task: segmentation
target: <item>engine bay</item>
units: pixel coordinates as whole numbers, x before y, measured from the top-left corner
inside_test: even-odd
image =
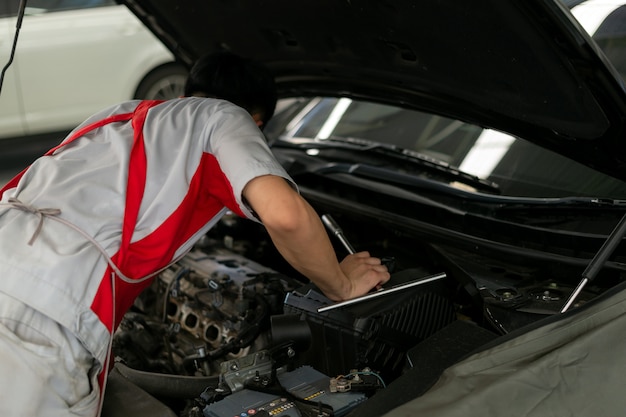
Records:
[[[151,286],[141,294],[116,331],[112,344],[115,364],[112,376],[146,393],[157,408],[144,406],[136,415],[215,417],[274,411],[266,415],[291,416],[340,416],[352,413],[377,415],[394,404],[384,397],[388,386],[412,373],[428,356],[423,347],[437,343],[435,351],[450,350],[457,360],[490,341],[556,313],[571,290],[578,265],[562,265],[556,270],[552,262],[512,262],[513,255],[487,256],[464,250],[462,242],[425,242],[409,225],[397,229],[392,221],[365,219],[354,211],[349,214],[335,209],[333,214],[358,250],[367,250],[384,259],[393,274],[390,286],[442,273],[444,278],[346,307],[319,312],[320,308],[333,303],[281,258],[261,225],[228,214],[202,239],[188,255],[155,278]],[[410,383],[419,390],[434,382],[427,372]],[[588,301],[602,290],[592,286],[579,296],[578,304]],[[347,254],[343,243],[331,236],[339,258]],[[123,410],[131,402],[119,399],[108,410]],[[619,279],[620,271],[606,272],[604,280]],[[433,342],[447,332],[444,342]],[[442,372],[449,357],[438,366]],[[279,410],[276,399],[286,402]],[[317,209],[332,208],[321,204]]]

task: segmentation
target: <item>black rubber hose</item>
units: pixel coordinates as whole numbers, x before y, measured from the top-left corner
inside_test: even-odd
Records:
[[[208,387],[217,387],[219,380],[219,376],[207,376],[200,377],[192,376],[174,375],[141,371],[133,369],[123,364],[118,362],[114,366],[122,376],[148,393],[158,398],[164,397],[178,399],[186,399],[197,398]]]

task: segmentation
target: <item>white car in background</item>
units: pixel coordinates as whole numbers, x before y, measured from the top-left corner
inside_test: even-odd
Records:
[[[116,4],[113,0],[27,0],[25,12],[18,38],[14,59],[6,73],[0,96],[0,139],[68,131],[93,113],[111,104],[134,98],[169,98],[181,95],[187,71],[185,67],[175,62],[174,56],[156,38],[125,6]],[[9,60],[17,23],[18,0],[0,0],[0,66],[4,67]]]

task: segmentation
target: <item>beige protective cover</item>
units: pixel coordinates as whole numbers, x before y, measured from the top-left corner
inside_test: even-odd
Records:
[[[560,318],[496,346],[471,356],[446,370],[437,383],[426,394],[387,413],[384,417],[421,416],[435,417],[468,416],[493,417],[536,417],[559,416],[612,417],[624,415],[626,410],[626,290],[619,291],[578,309],[570,310]]]

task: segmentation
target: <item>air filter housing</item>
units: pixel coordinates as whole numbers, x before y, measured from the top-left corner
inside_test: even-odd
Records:
[[[404,364],[406,351],[413,346],[436,332],[456,319],[455,311],[445,292],[444,280],[432,282],[351,305],[319,313],[317,308],[332,303],[312,285],[308,285],[287,294],[283,311],[287,314],[299,314],[309,325],[312,337],[310,347],[301,357],[301,361],[330,376],[346,374],[352,369],[361,369],[367,367],[378,372],[386,379],[394,379],[399,375]],[[388,285],[393,285],[430,275],[419,269],[411,269],[394,274]]]

